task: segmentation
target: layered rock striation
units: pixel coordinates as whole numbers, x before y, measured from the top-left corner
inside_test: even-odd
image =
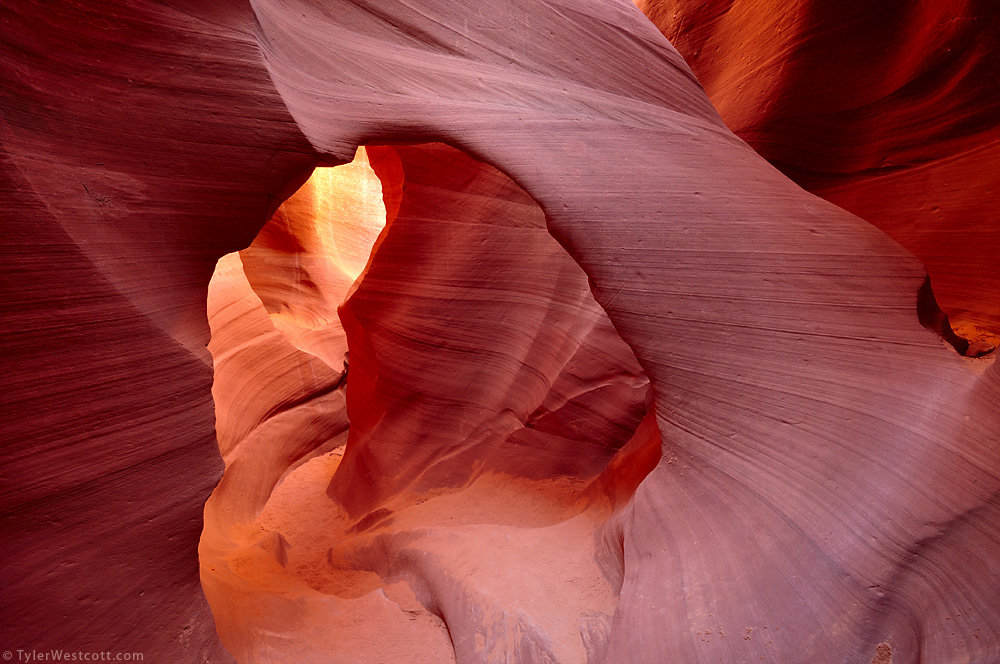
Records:
[[[882,4],[816,1],[785,3],[745,0],[690,2],[683,0],[638,0],[637,4],[688,61],[729,127],[798,184],[873,223],[922,260],[930,273],[939,303],[962,333],[995,346],[1000,332],[1000,215],[990,193],[1000,189],[1000,91],[995,74],[1000,65],[1000,16],[991,4],[980,2],[935,2]]]
[[[928,206],[971,217],[992,190],[989,117],[995,86],[985,75],[995,11],[977,6],[938,34],[943,7],[912,8],[886,48],[884,86],[834,118],[847,140],[819,150],[820,124],[767,121],[809,115],[780,109],[809,99],[809,74],[763,76],[723,55],[702,68],[697,44],[714,40],[769,69],[832,50],[831,37],[897,18],[820,11],[807,2],[774,14],[782,34],[749,49],[725,34],[768,35],[750,3],[710,17],[688,7],[692,31],[675,30],[693,69],[643,14],[628,1],[350,2],[172,0],[4,8],[1,77],[4,413],[5,641],[15,648],[135,652],[173,661],[681,662],[995,662],[1000,654],[1000,474],[1000,376],[994,358],[960,355],[943,315],[987,329],[996,313],[989,256],[996,219],[985,212],[955,246],[928,257],[937,308],[922,263],[869,220],[912,248],[899,220]],[[317,165],[349,164],[361,145],[372,146],[344,180],[360,198],[307,179]],[[867,221],[805,191],[728,129],[723,120],[804,185],[872,218]],[[913,190],[954,180],[962,192],[913,200]],[[837,50],[863,61],[872,37]],[[911,236],[934,236],[942,226],[920,221]]]
[[[323,255],[308,251],[295,235],[310,236],[330,219],[289,199],[242,257],[255,257],[245,270],[274,276],[289,264],[308,271],[279,290],[242,274],[235,254],[221,261],[209,294],[221,444],[228,469],[207,507],[202,550],[203,581],[225,644],[242,662],[280,658],[309,662],[335,650],[346,660],[435,662],[514,658],[529,661],[583,661],[602,657],[623,572],[621,547],[607,522],[659,459],[660,442],[651,418],[648,379],[595,300],[582,270],[546,231],[543,214],[533,200],[498,170],[441,144],[366,149],[388,200],[387,224],[360,279],[337,292],[323,277],[342,254],[334,248]],[[312,329],[326,334],[307,350],[276,350],[303,335],[286,331],[285,322],[313,310],[317,292],[340,295],[342,328],[333,320]],[[343,372],[334,372],[329,359],[339,340],[336,328],[346,334],[349,362],[338,356]],[[228,421],[253,427],[230,449]],[[285,396],[284,380],[313,397]],[[368,636],[345,639],[361,621]],[[337,191],[348,208],[360,195]],[[259,327],[231,314],[235,310],[261,321]],[[231,375],[260,392],[234,387]],[[289,622],[288,614],[309,616]]]

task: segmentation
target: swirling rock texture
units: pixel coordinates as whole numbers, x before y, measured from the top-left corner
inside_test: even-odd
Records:
[[[818,0],[790,3],[755,0],[638,0],[636,2],[688,61],[728,126],[798,184],[876,225],[926,263],[939,302],[957,328],[973,338],[996,343],[1000,338],[1000,216],[994,197],[1000,188],[1000,91],[995,74],[1000,67],[1000,17],[993,2],[894,2],[878,4]]]
[[[926,287],[922,263],[867,222],[802,190],[727,129],[682,57],[633,4],[613,1],[383,1],[111,2],[13,5],[2,10],[2,93],[4,448],[4,648],[132,651],[168,661],[685,662],[994,662],[1000,659],[1000,373],[992,356],[964,358]],[[941,8],[924,3],[892,14],[883,70],[890,90],[929,61],[934,94],[909,86],[884,111],[889,135],[858,156],[854,121],[814,165],[818,174],[845,173],[842,202],[896,209],[911,187],[947,181],[959,194],[901,202],[898,210],[986,204],[994,181],[984,167],[997,86],[984,75],[997,11],[979,7],[935,38]],[[989,328],[996,297],[960,274],[985,275],[997,223],[987,214],[931,265],[933,289],[953,317]],[[758,121],[769,78],[748,76],[762,95],[731,87],[743,70],[720,57],[709,90],[725,117]],[[827,27],[786,37],[829,54],[833,37],[864,23],[876,34],[888,9],[863,20],[800,3],[780,16]],[[354,200],[315,180],[275,211],[321,165],[348,164],[361,144],[373,146],[349,166]],[[773,46],[738,51],[775,67],[809,48]],[[861,173],[897,149],[927,166]],[[782,135],[783,156],[818,134],[807,123]],[[779,80],[782,90],[811,89],[805,67]],[[717,35],[723,20],[692,11],[691,23]],[[865,41],[845,40],[842,51],[862,61]]]
[[[321,661],[334,650],[346,661],[443,661],[516,658],[532,661],[581,661],[598,656],[606,639],[622,573],[620,559],[594,543],[613,507],[631,492],[659,458],[660,440],[647,413],[648,380],[588,288],[586,274],[546,231],[543,213],[530,197],[499,171],[442,144],[367,150],[386,188],[388,225],[360,281],[328,295],[346,298],[340,312],[350,352],[349,373],[334,375],[320,358],[293,348],[266,315],[279,322],[310,306],[329,265],[343,255],[335,245],[322,255],[294,239],[328,225],[329,211],[303,210],[293,195],[243,255],[255,257],[245,272],[273,275],[289,265],[309,265],[309,275],[286,281],[282,292],[265,283],[258,299],[232,254],[221,262],[209,293],[221,445],[227,466],[224,478],[207,506],[202,555],[205,585],[224,643],[239,660]],[[233,447],[226,422],[251,423]],[[274,383],[285,380],[315,397],[305,400]],[[327,352],[336,347],[336,336],[314,346]],[[344,640],[363,621],[363,636]],[[259,395],[231,386],[230,381],[245,383]],[[348,192],[335,192],[346,202],[359,197]],[[324,390],[312,381],[326,375]]]

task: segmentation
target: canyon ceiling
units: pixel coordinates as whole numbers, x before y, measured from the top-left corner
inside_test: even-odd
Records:
[[[120,0],[38,3],[17,0],[0,5],[0,186],[2,414],[3,651],[143,652],[145,662],[895,663],[997,663],[1000,651],[1000,279],[1000,9],[994,1],[628,0]]]

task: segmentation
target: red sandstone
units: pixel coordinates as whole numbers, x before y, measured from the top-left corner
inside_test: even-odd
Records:
[[[996,108],[996,10],[972,2],[889,9],[726,0],[641,3],[601,1],[418,2],[145,1],[7,6],[0,22],[0,198],[3,202],[4,578],[3,649],[144,652],[144,661],[197,662],[777,662],[996,662],[1000,657],[1000,373],[993,354],[967,358],[945,315],[985,354],[997,328]]]

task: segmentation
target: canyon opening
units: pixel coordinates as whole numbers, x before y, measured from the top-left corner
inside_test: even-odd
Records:
[[[660,440],[650,412],[649,380],[594,298],[583,270],[547,232],[543,211],[527,194],[498,170],[444,144],[361,147],[351,164],[319,169],[274,214],[248,249],[221,258],[209,290],[217,432],[226,473],[207,504],[200,552],[203,584],[223,642],[238,661],[308,661],[331,649],[372,662],[448,662],[464,651],[494,658],[509,654],[535,661],[584,661],[599,656],[606,641],[622,580],[624,555],[616,516],[660,455]]]

